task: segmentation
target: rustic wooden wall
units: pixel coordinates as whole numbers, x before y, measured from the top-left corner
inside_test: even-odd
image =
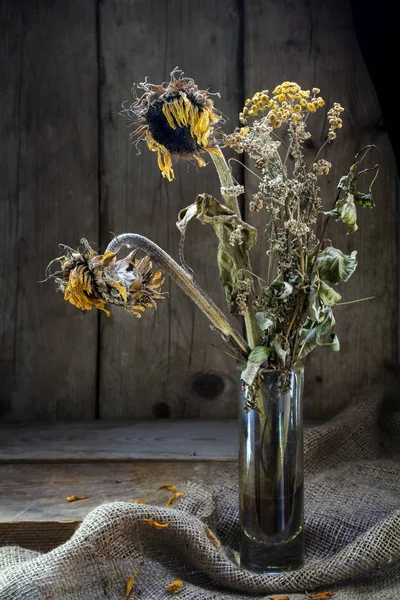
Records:
[[[166,284],[171,298],[153,315],[147,313],[141,321],[114,309],[110,318],[96,312],[83,313],[63,301],[51,282],[40,284],[46,264],[57,255],[59,242],[77,246],[82,235],[104,248],[114,232],[134,231],[150,237],[176,257],[178,238],[175,222],[179,209],[191,203],[199,192],[218,194],[218,181],[211,166],[198,170],[183,163],[176,166],[177,179],[171,184],[160,177],[154,154],[144,151],[137,157],[125,121],[117,114],[124,100],[129,100],[132,81],[163,81],[177,64],[202,87],[222,93],[218,105],[227,117],[226,130],[233,129],[244,98],[263,87],[271,88],[284,79],[296,80],[305,87],[319,86],[327,101],[339,101],[346,109],[346,127],[332,150],[334,170],[324,192],[329,203],[338,176],[346,170],[355,152],[365,143],[374,142],[381,148],[383,165],[376,189],[378,209],[360,214],[360,231],[350,237],[338,226],[328,232],[343,250],[359,249],[360,268],[345,288],[345,301],[376,294],[374,302],[338,307],[336,313],[342,353],[315,352],[308,361],[306,383],[306,416],[323,419],[337,412],[363,383],[370,381],[383,357],[396,357],[397,341],[396,225],[395,196],[396,167],[376,96],[356,41],[347,0],[155,0],[2,0],[1,9],[0,61],[2,94],[0,118],[1,179],[0,344],[1,375],[0,414],[6,419],[201,417],[231,417],[236,414],[235,369],[231,359],[215,346],[221,345],[205,318],[173,283]],[[188,236],[187,260],[216,302],[224,309],[224,298],[218,283],[215,262],[216,243],[211,230],[196,223]],[[260,246],[252,260],[254,269],[262,270],[264,256]],[[249,194],[255,185],[250,175],[245,176]]]

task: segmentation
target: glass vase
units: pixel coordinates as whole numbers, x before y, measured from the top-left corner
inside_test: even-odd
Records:
[[[289,372],[263,370],[263,380],[257,397],[250,400],[258,407],[248,409],[249,403],[248,389],[245,384],[240,394],[239,431],[240,554],[240,563],[242,567],[255,572],[278,572],[294,570],[300,567],[304,560],[304,506],[303,463],[303,403],[304,369],[301,363]]]

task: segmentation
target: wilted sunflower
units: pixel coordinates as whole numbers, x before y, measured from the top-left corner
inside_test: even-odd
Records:
[[[92,249],[87,240],[81,240],[82,249],[75,250],[63,245],[65,254],[55,259],[48,265],[47,272],[48,276],[54,278],[60,290],[64,293],[64,299],[83,310],[91,310],[94,306],[110,315],[107,304],[123,306],[126,311],[140,318],[142,312],[151,307],[156,308],[156,300],[164,300],[164,295],[158,291],[164,281],[161,271],[153,269],[150,257],[146,256],[139,260],[135,258],[136,250],[119,260],[114,252],[107,251],[104,255],[100,255]],[[49,269],[57,261],[61,266],[61,270],[51,273]]]
[[[202,168],[206,164],[199,153],[204,151],[220,153],[215,141],[215,124],[221,120],[208,91],[199,90],[193,79],[183,77],[183,73],[176,68],[171,74],[171,81],[156,85],[145,82],[139,84],[135,84],[132,91],[135,101],[131,106],[122,111],[135,124],[135,130],[131,136],[136,143],[145,140],[150,150],[158,153],[158,165],[163,176],[171,182],[174,178],[174,172],[172,168],[172,157],[182,158],[189,161],[196,160],[198,165]],[[137,89],[143,89],[144,93],[138,98]]]

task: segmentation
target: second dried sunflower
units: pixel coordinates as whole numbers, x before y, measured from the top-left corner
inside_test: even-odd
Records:
[[[93,250],[87,240],[81,240],[82,248],[77,250],[64,246],[64,254],[51,262],[48,269],[56,262],[60,263],[61,269],[53,273],[48,272],[50,277],[54,278],[59,288],[64,294],[64,299],[82,310],[91,310],[94,306],[110,315],[107,305],[115,305],[122,306],[128,312],[140,318],[142,312],[149,308],[156,308],[156,301],[163,300],[165,296],[159,291],[164,281],[161,271],[154,269],[150,257],[146,256],[140,260],[135,258],[136,251],[132,252],[122,259],[118,259],[116,253],[108,252],[102,255]]]

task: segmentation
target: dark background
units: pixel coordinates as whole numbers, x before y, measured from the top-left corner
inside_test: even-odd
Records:
[[[351,4],[354,28],[362,54],[380,103],[383,119],[383,124],[389,135],[398,166],[400,149],[399,140],[399,120],[394,115],[395,100],[396,94],[395,89],[398,83],[397,66],[399,58],[399,48],[398,44],[399,26],[398,5],[390,0],[383,0],[378,3],[369,1],[351,0]]]

